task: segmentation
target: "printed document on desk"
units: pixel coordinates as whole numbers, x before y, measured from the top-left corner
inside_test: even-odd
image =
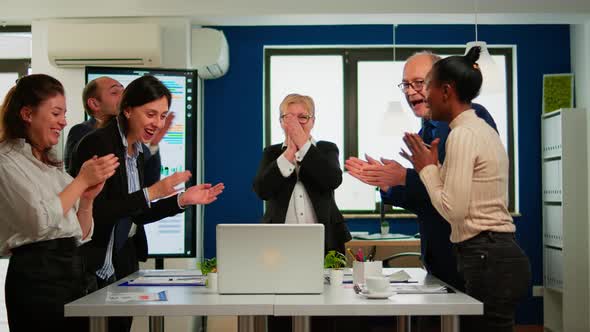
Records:
[[[133,302],[156,301],[167,301],[167,296],[166,291],[159,291],[161,292],[153,293],[131,292],[122,293],[114,292],[108,292],[106,302],[117,302],[121,303],[128,302]]]

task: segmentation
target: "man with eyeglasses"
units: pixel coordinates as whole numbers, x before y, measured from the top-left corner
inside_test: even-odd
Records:
[[[381,162],[367,156],[368,161],[352,157],[347,160],[345,164],[349,174],[367,184],[380,187],[382,201],[386,204],[401,207],[414,213],[418,216],[418,220],[421,242],[421,259],[427,271],[443,281],[460,290],[464,290],[464,282],[457,270],[456,259],[450,239],[450,225],[436,210],[431,204],[429,196],[416,171],[410,168],[407,169],[395,161],[381,158]],[[408,103],[415,115],[423,120],[420,134],[426,144],[430,144],[436,138],[440,139],[438,150],[440,163],[444,163],[445,153],[445,143],[450,131],[448,123],[430,120],[430,113],[425,94],[425,79],[433,64],[441,58],[432,53],[426,51],[415,54],[408,59],[404,67],[403,80],[398,86],[404,94]],[[478,116],[484,120],[497,131],[495,122],[489,113],[482,105],[472,104]]]

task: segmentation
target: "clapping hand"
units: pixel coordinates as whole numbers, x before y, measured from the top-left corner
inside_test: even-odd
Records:
[[[298,150],[296,145],[295,144],[290,138],[289,136],[286,136],[286,142],[287,148],[284,153],[285,158],[290,162],[294,164],[295,162],[295,154]]]
[[[105,181],[113,175],[119,165],[118,158],[113,154],[110,154],[100,157],[94,156],[83,163],[78,174],[77,178],[83,181],[86,187],[92,187]]]
[[[381,158],[381,162],[365,154],[367,161],[362,160],[354,157],[348,159],[345,164],[346,168],[352,176],[367,184],[379,187],[381,190],[386,191],[392,186],[405,185],[406,169],[395,161]]]
[[[310,135],[305,132],[302,126],[299,122],[296,116],[291,114],[286,114],[283,118],[282,124],[281,124],[285,132],[286,136],[290,138],[290,139],[296,146],[298,150],[302,148],[307,142],[310,138]]]
[[[105,184],[105,182],[101,182],[101,183],[95,185],[87,188],[82,194],[81,198],[83,199],[92,200],[100,193],[103,188]]]
[[[402,149],[401,155],[412,163],[415,169],[418,173],[425,167],[429,165],[438,165],[438,146],[440,139],[435,139],[432,143],[430,149],[426,147],[421,137],[417,134],[405,133],[403,140],[410,151],[411,155]]]
[[[191,175],[191,171],[184,171],[182,172],[177,172],[157,182],[148,188],[149,199],[152,201],[158,199],[170,196],[178,191],[175,187],[181,184],[186,182],[190,179]]]
[[[180,195],[179,201],[180,205],[184,207],[184,206],[200,204],[203,205],[209,204],[217,199],[217,196],[221,194],[225,188],[223,182],[213,186],[207,183],[189,187],[185,192]]]

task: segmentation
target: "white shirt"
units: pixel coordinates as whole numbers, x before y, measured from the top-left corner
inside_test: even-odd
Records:
[[[58,195],[74,179],[60,168],[47,165],[35,158],[30,145],[22,139],[0,142],[0,255],[10,255],[10,248],[15,248],[25,244],[61,238],[74,237],[81,244],[90,240],[93,232],[93,223],[89,236],[82,241],[82,231],[76,214],[79,202],[64,216],[61,201]]]
[[[508,188],[509,162],[507,154],[498,134],[485,121],[478,117],[473,110],[468,110],[456,117],[449,125],[452,130],[449,135],[446,144],[446,157],[442,166],[429,165],[421,170],[420,177],[428,192],[434,207],[451,225],[451,241],[455,243],[464,241],[473,237],[483,231],[508,232],[515,232],[515,227],[507,207],[508,203]]]
[[[298,224],[310,224],[317,223],[317,218],[310,198],[303,184],[298,178],[292,193],[285,219],[285,223]],[[277,159],[277,164],[283,177],[288,178],[294,171],[298,174],[300,165],[293,164],[281,154]],[[295,160],[299,163],[303,160],[309,149],[312,143],[315,147],[316,143],[312,137],[310,140],[295,153]]]

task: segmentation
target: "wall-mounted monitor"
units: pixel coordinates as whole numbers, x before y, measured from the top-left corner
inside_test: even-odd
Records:
[[[175,119],[170,129],[159,144],[159,149],[162,161],[161,172],[161,178],[178,171],[190,170],[194,176],[196,172],[195,165],[198,134],[196,134],[197,126],[196,106],[197,86],[197,72],[193,70],[173,69],[156,69],[113,67],[86,67],[85,73],[86,83],[101,76],[108,76],[118,81],[125,87],[133,80],[144,75],[153,75],[165,84],[171,92],[172,96],[170,111],[175,114]],[[183,213],[146,225],[146,232],[150,257],[194,257],[196,253],[195,242],[195,223],[194,208],[187,208]],[[193,175],[188,185],[194,185]]]

